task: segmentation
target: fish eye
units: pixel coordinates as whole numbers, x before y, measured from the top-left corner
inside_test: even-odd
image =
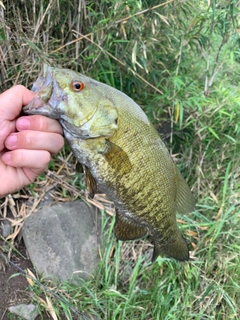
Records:
[[[79,92],[84,89],[84,83],[80,81],[74,81],[71,83],[71,87],[75,92]]]

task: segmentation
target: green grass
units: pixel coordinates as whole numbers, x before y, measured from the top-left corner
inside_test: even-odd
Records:
[[[194,255],[194,260],[186,263],[180,263],[167,258],[160,258],[153,264],[149,263],[148,249],[144,241],[129,243],[116,242],[112,232],[114,220],[110,221],[110,225],[105,231],[105,240],[103,258],[95,276],[88,281],[81,280],[77,286],[66,283],[61,283],[56,291],[64,295],[70,304],[89,315],[94,315],[100,319],[210,319],[238,319],[240,292],[239,282],[240,278],[239,262],[239,235],[233,224],[239,219],[239,212],[235,212],[233,207],[223,213],[222,218],[216,221],[206,218],[197,211],[193,213],[191,218],[192,224],[199,232],[198,249]],[[56,312],[75,315],[64,303],[52,298]],[[36,284],[32,289],[36,297],[44,295]],[[136,259],[129,258],[129,253],[131,249],[135,251]],[[102,217],[105,224],[111,219],[102,212]],[[231,227],[228,221],[233,222]],[[141,251],[146,255],[141,255]]]
[[[193,213],[180,217],[180,227],[193,247],[191,262],[183,263],[160,257],[154,264],[149,263],[152,249],[148,241],[117,242],[112,232],[114,220],[102,211],[103,234],[102,257],[97,273],[88,282],[80,281],[78,287],[64,282],[57,287],[44,279],[40,279],[45,285],[65,298],[72,305],[87,314],[102,319],[147,319],[220,320],[239,319],[240,289],[240,209],[240,179],[239,160],[240,144],[239,33],[238,29],[239,1],[234,1],[221,7],[211,0],[208,7],[206,1],[173,1],[159,7],[159,1],[93,1],[85,2],[62,0],[27,2],[6,0],[4,14],[0,19],[1,70],[0,79],[0,90],[4,90],[17,83],[30,87],[38,75],[44,62],[73,69],[122,90],[141,105],[156,127],[167,121],[169,129],[164,138],[181,171],[191,187],[196,199],[196,209]],[[75,200],[78,196],[78,190],[84,190],[82,175],[75,172],[75,161],[66,147],[50,164],[48,175],[41,176],[33,185],[19,192],[30,198],[41,196],[41,185],[46,180],[50,188],[56,183],[53,191],[58,201]],[[28,288],[32,299],[43,313],[47,310],[46,295],[50,298],[59,319],[76,319],[74,312],[64,303],[44,292],[37,284]],[[64,183],[59,183],[64,176]]]

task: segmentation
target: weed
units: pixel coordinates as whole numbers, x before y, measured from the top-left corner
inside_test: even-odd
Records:
[[[239,201],[240,178],[239,165],[240,102],[239,95],[239,32],[238,27],[239,1],[224,2],[208,1],[168,1],[160,3],[156,1],[79,1],[75,0],[27,1],[6,0],[3,7],[0,0],[0,87],[2,91],[17,83],[30,87],[39,74],[42,63],[73,69],[117,88],[127,94],[142,106],[155,125],[167,123],[165,137],[173,156],[196,196],[196,209],[193,213],[177,218],[182,230],[192,244],[191,261],[183,264],[160,256],[154,264],[150,263],[152,248],[148,241],[117,242],[112,234],[114,219],[103,210],[104,206],[112,215],[112,206],[99,196],[94,204],[101,208],[104,238],[101,263],[94,277],[88,281],[81,280],[78,286],[65,282],[53,288],[51,283],[41,280],[49,287],[58,292],[75,307],[100,319],[170,319],[198,320],[213,319],[239,319],[240,286],[239,252],[240,248]],[[8,205],[22,224],[25,209],[21,201],[14,210],[13,202],[18,204],[18,199],[29,199],[31,213],[48,191],[56,201],[73,200],[80,196],[84,198],[84,182],[80,173],[76,173],[75,162],[69,149],[65,148],[52,162],[47,173],[37,179],[35,183],[3,202],[0,208],[3,215]],[[50,304],[60,318],[74,319],[74,313],[62,302],[51,298],[38,286],[31,287],[33,300],[40,305],[40,310],[49,310]],[[15,225],[13,241],[21,229]]]

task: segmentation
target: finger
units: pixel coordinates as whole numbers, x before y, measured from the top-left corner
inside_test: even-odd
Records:
[[[56,120],[51,119],[44,116],[36,115],[32,115],[34,116],[24,116],[17,119],[16,123],[16,127],[18,131],[29,130],[39,131],[52,132],[63,134],[63,131],[61,126],[59,122]]]
[[[51,156],[49,152],[44,150],[26,150],[18,149],[13,151],[7,152],[2,156],[2,161],[6,164],[13,167],[22,168],[29,168],[40,171],[39,172],[39,173],[43,172],[48,166],[48,164],[51,158]]]
[[[23,86],[21,85],[17,85],[7,90],[1,94],[1,106],[5,106],[1,108],[0,109],[0,119],[8,120],[11,121],[15,119],[20,113],[22,109],[23,106],[28,104],[32,100],[35,95],[35,93],[29,90]]]
[[[13,133],[6,138],[5,143],[5,147],[9,150],[21,149],[34,150],[45,150],[49,152],[53,155],[59,152],[62,148],[64,144],[64,140],[61,134],[56,133],[26,130],[18,133]]]

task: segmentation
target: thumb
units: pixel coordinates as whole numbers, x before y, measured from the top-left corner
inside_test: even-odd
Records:
[[[17,85],[7,90],[0,95],[0,120],[6,120],[11,121],[18,117],[21,111],[23,106],[27,105],[33,98],[35,95],[35,93],[29,90],[25,87],[21,85]]]

